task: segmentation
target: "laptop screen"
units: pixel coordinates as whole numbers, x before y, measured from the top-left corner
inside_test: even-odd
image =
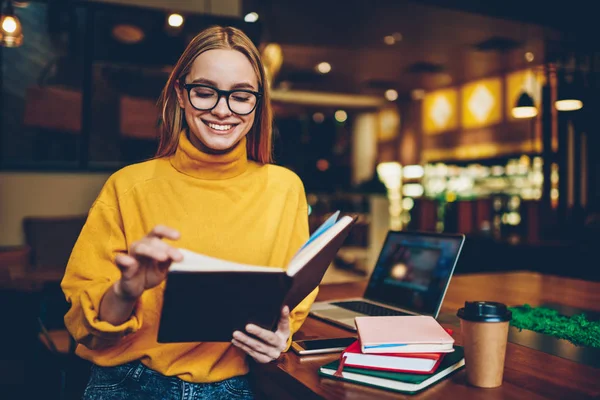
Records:
[[[401,232],[389,231],[365,292],[365,298],[390,305],[419,314],[437,316],[440,307],[464,241],[464,235],[442,234],[415,232]]]

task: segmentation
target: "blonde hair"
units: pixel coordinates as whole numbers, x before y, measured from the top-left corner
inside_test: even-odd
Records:
[[[213,26],[201,32],[192,39],[174,67],[162,92],[158,103],[162,113],[162,123],[159,146],[155,157],[163,157],[173,155],[177,149],[180,133],[187,125],[183,109],[181,109],[177,99],[176,86],[179,80],[189,73],[192,65],[197,56],[206,51],[216,49],[227,49],[239,51],[246,56],[252,65],[257,75],[259,90],[263,94],[255,111],[255,119],[252,127],[247,135],[247,149],[248,159],[263,163],[272,163],[272,113],[270,98],[269,86],[266,79],[264,67],[257,49],[247,35],[237,28],[229,27]]]

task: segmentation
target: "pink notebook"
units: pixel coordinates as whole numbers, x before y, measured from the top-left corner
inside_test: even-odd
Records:
[[[453,346],[454,340],[432,316],[393,316],[371,317],[356,317],[355,322],[361,343],[361,352],[366,353],[445,353],[454,351]]]

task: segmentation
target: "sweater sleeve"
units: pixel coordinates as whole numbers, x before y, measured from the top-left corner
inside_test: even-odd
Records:
[[[290,253],[287,258],[290,260],[297,251],[309,238],[308,209],[305,192],[302,186],[299,195],[299,204],[290,245]],[[318,287],[298,304],[290,313],[290,336],[288,339],[286,350],[287,351],[291,345],[293,334],[298,331],[308,316],[312,304],[317,296],[319,290]]]
[[[138,331],[142,324],[141,297],[137,303],[130,319],[117,326],[99,319],[100,300],[113,283],[120,278],[120,272],[114,262],[114,257],[117,252],[126,252],[127,246],[121,216],[117,207],[106,204],[99,199],[95,202],[90,211],[86,222],[72,251],[61,286],[67,300],[71,305],[70,309],[65,316],[65,324],[68,330],[77,342],[91,349],[97,349],[109,347],[117,342],[126,335]]]

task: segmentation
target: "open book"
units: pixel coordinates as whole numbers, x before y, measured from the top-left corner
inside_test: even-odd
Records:
[[[271,330],[276,329],[283,306],[287,305],[291,310],[318,286],[331,262],[342,245],[357,217],[344,216],[340,218],[338,211],[316,230],[284,268],[247,265],[211,257],[181,249],[183,260],[172,264],[168,273],[157,340],[162,343],[179,342],[229,342],[235,330],[243,330],[249,322]]]

